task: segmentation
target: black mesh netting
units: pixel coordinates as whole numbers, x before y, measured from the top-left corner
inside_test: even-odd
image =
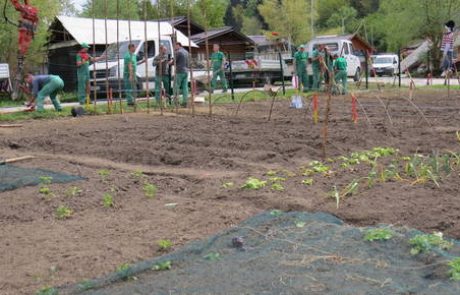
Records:
[[[0,192],[12,190],[25,186],[37,185],[44,181],[40,178],[44,177],[48,178],[50,183],[63,183],[70,182],[83,179],[82,177],[60,173],[42,169],[29,168],[25,168],[9,165],[0,165]]]
[[[460,254],[460,242],[453,241],[453,246],[448,252],[434,248],[428,253],[411,255],[408,240],[421,232],[412,229],[404,228],[392,228],[395,233],[394,237],[388,241],[370,242],[363,240],[363,233],[369,228],[358,228],[347,225],[332,215],[321,213],[302,213],[296,212],[277,214],[267,212],[249,219],[238,226],[224,231],[206,240],[192,243],[173,253],[127,267],[104,278],[85,282],[59,289],[59,294],[108,294],[112,295],[161,294],[337,294],[355,295],[362,294],[460,294],[460,283],[449,279],[449,268],[447,263]],[[166,261],[171,261],[171,270],[153,270],[154,266],[163,266]],[[237,247],[242,240],[243,250]],[[231,243],[235,237],[243,237],[235,241]]]

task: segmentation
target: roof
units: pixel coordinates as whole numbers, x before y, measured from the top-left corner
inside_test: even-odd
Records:
[[[130,30],[131,32],[131,39],[144,39],[145,33],[145,23],[147,23],[147,39],[158,38],[158,25],[160,25],[160,32],[161,36],[171,36],[174,31],[177,35],[177,40],[186,46],[188,46],[188,39],[184,34],[177,30],[167,21],[150,21],[146,22],[142,21],[135,21],[107,19],[107,35],[105,28],[105,19],[94,19],[94,27],[95,35],[93,40],[93,18],[86,18],[62,16],[57,16],[57,19],[74,39],[79,43],[86,42],[92,44],[108,44],[117,42],[117,21],[119,29],[118,32],[119,37],[118,40],[123,41],[129,40]],[[192,41],[192,47],[197,47],[197,45]]]
[[[258,46],[266,46],[273,45],[273,41],[272,41],[268,39],[263,35],[249,35],[248,38],[249,38]]]
[[[199,44],[205,42],[206,38],[211,39],[230,33],[232,33],[236,35],[246,42],[250,44],[251,45],[255,45],[254,41],[246,36],[246,35],[240,33],[234,30],[234,28],[230,26],[225,26],[225,27],[214,29],[209,30],[209,31],[193,35],[191,38],[196,44]]]
[[[307,43],[309,43],[313,41],[320,43],[327,43],[336,41],[339,39],[345,39],[350,40],[355,39],[362,43],[364,46],[371,50],[373,49],[371,45],[357,34],[349,34],[347,35],[332,35],[318,36]]]

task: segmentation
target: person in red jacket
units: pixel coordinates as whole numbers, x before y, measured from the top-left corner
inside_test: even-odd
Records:
[[[18,42],[19,48],[19,52],[22,56],[26,54],[34,37],[34,34],[36,30],[39,18],[38,17],[38,10],[36,7],[29,5],[29,0],[24,0],[24,4],[22,4],[17,0],[11,0],[12,3],[16,10],[20,13],[19,30]]]

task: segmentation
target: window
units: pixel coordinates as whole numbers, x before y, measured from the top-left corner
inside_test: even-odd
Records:
[[[147,58],[150,58],[155,56],[155,43],[152,39],[151,41],[147,41]],[[137,55],[138,56],[138,60],[140,60],[144,58],[145,42],[139,49],[139,51]]]
[[[343,46],[343,51],[345,55],[349,55],[349,49],[348,45],[349,47],[348,43],[344,43]]]

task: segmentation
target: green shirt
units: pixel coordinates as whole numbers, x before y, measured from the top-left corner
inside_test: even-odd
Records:
[[[85,76],[85,75],[89,76],[89,61],[91,57],[88,54],[88,60],[79,66],[77,66],[77,75],[80,76]],[[82,62],[83,60],[81,55],[79,54],[81,53],[77,53],[76,58],[76,62]]]
[[[211,55],[212,69],[214,71],[216,71],[222,69],[222,65],[225,58],[224,52],[218,51],[216,52],[215,52]]]
[[[319,59],[315,60],[315,58],[319,57],[321,55],[319,51],[316,49],[314,49],[312,53],[312,59],[313,59],[312,63],[312,67],[315,69],[320,69],[320,63]]]
[[[306,65],[308,58],[308,54],[307,52],[297,51],[294,56],[294,58],[296,66],[296,71],[302,70],[306,69]]]
[[[334,69],[341,70],[347,70],[347,63],[345,58],[343,57],[338,57],[334,62]]]
[[[129,78],[129,64],[132,64],[133,71],[134,75],[136,74],[137,64],[137,56],[133,53],[127,52],[124,57],[124,76],[125,78]]]

